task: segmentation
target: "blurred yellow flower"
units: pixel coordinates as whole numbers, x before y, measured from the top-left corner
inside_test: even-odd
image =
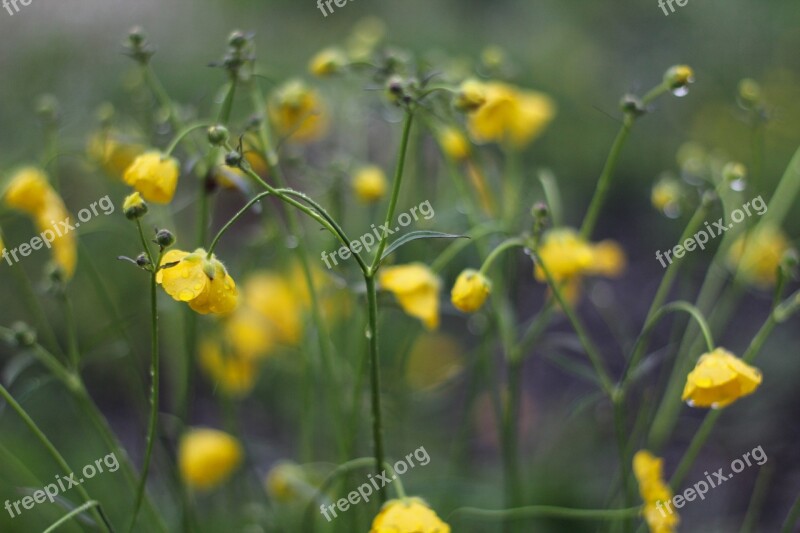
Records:
[[[224,266],[214,255],[209,259],[204,249],[199,248],[192,253],[178,250],[170,250],[164,256],[161,262],[162,266],[177,262],[174,266],[160,269],[157,274],[157,281],[171,297],[178,301],[187,302],[192,309],[201,314],[228,314],[236,309],[238,302],[238,292],[235,282],[228,274]]]
[[[450,526],[442,521],[430,507],[421,498],[405,498],[387,501],[373,522],[369,533],[450,533]]]
[[[681,88],[689,84],[694,82],[694,72],[692,68],[686,65],[676,65],[669,68],[664,75],[664,80],[671,89],[676,89]]]
[[[261,271],[250,276],[244,283],[245,302],[248,307],[263,316],[274,330],[278,342],[289,345],[297,345],[300,340],[303,327],[303,303],[301,299],[301,295],[294,291],[292,286],[286,279],[279,275],[271,272]]]
[[[7,206],[23,211],[31,216],[39,232],[49,236],[49,247],[52,247],[54,260],[63,272],[66,278],[71,278],[74,273],[77,261],[76,239],[73,232],[64,228],[64,224],[69,224],[70,215],[58,193],[52,188],[45,173],[36,167],[26,167],[17,171],[12,177],[9,184],[4,193],[4,200]]]
[[[255,362],[251,359],[240,356],[236,352],[225,354],[218,342],[207,339],[200,344],[199,355],[200,366],[212,383],[219,386],[226,394],[233,396],[244,396],[251,392],[255,383],[257,368]]]
[[[226,320],[224,327],[225,339],[228,344],[236,355],[247,360],[253,360],[267,355],[275,344],[274,333],[269,324],[263,316],[255,311],[245,306],[240,308]]]
[[[313,490],[305,479],[305,474],[302,468],[298,465],[290,461],[279,461],[268,472],[265,482],[265,487],[268,494],[272,500],[283,503],[290,502],[309,492],[313,494]]]
[[[386,31],[386,24],[380,19],[373,16],[368,16],[358,21],[347,41],[347,48],[348,54],[353,61],[361,62],[369,60],[370,56],[379,42],[384,38]]]
[[[102,167],[107,174],[121,179],[124,173],[137,157],[144,153],[147,149],[144,145],[128,140],[119,132],[115,130],[105,130],[97,132],[90,137],[87,144],[87,153],[90,159]]]
[[[463,370],[464,364],[461,348],[454,338],[440,333],[431,333],[425,332],[416,339],[409,353],[405,374],[407,382],[412,389],[424,391],[433,389],[451,380]]]
[[[765,289],[774,285],[777,280],[777,271],[785,254],[791,249],[791,244],[781,229],[775,226],[767,225],[738,237],[731,247],[728,253],[728,264],[733,270],[737,270],[742,279],[751,284]]]
[[[126,170],[123,177],[125,183],[137,190],[148,201],[163,204],[169,203],[173,198],[177,185],[179,174],[179,166],[178,161],[157,151],[148,151],[137,157]]]
[[[386,177],[382,169],[375,165],[369,165],[359,168],[355,173],[352,180],[352,186],[357,196],[362,202],[369,203],[376,202],[383,198],[386,192],[388,185]]]
[[[405,265],[386,267],[380,271],[379,281],[382,288],[393,293],[406,313],[421,320],[428,329],[437,329],[439,324],[439,299],[440,281],[430,268],[420,262]]]
[[[309,88],[300,80],[291,80],[277,89],[270,99],[268,105],[269,116],[279,134],[293,142],[302,143],[311,142],[320,138],[327,132],[329,120],[328,112],[317,92]]]
[[[639,450],[633,458],[633,470],[639,486],[640,494],[644,503],[643,513],[651,533],[671,533],[675,531],[680,521],[679,515],[670,507],[665,504],[672,498],[672,493],[668,485],[664,482],[662,473],[663,459],[655,457],[648,450]]]
[[[453,305],[462,312],[469,313],[475,312],[482,307],[491,290],[491,282],[481,273],[473,269],[466,269],[458,277],[452,289],[451,298]]]
[[[193,428],[183,435],[180,442],[178,452],[178,460],[181,476],[187,485],[195,489],[204,490],[212,489],[227,480],[241,462],[243,457],[243,451],[239,442],[233,437],[221,431],[205,428]]]
[[[347,63],[347,58],[344,52],[338,48],[330,47],[324,49],[319,52],[310,60],[309,67],[310,74],[320,77],[330,76],[340,71]]]
[[[718,348],[701,356],[696,366],[688,375],[682,397],[691,407],[710,408],[722,408],[742,397],[753,393],[758,387],[762,380],[761,372],[756,368],[752,367],[723,348]]]
[[[491,142],[506,143],[515,148],[522,148],[540,135],[556,115],[556,103],[546,94],[534,91],[524,90],[499,82],[483,83],[485,102],[468,116],[468,124],[471,135],[478,142]]]
[[[680,212],[680,202],[682,195],[682,187],[681,182],[671,177],[662,177],[653,187],[651,193],[651,203],[656,209],[670,217],[678,216]]]
[[[488,89],[486,84],[474,79],[468,79],[461,83],[461,84],[454,100],[454,106],[461,111],[475,111],[486,103]]]
[[[441,129],[437,132],[437,139],[440,146],[445,155],[454,160],[459,161],[466,159],[469,155],[471,150],[470,143],[464,134],[456,127],[449,126]]]

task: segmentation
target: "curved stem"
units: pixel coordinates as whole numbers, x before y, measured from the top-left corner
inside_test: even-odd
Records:
[[[479,225],[467,234],[468,239],[456,239],[448,245],[430,265],[432,271],[439,273],[463,250],[480,239],[492,234],[504,232],[502,226],[494,221],[490,221]]]
[[[146,446],[142,469],[136,494],[133,513],[128,531],[133,531],[143,499],[152,457],[153,447],[157,436],[159,403],[160,371],[160,356],[158,330],[157,289],[157,272],[163,256],[163,250],[158,254],[158,261],[154,263],[150,278],[151,341],[151,397],[150,402],[151,406],[149,423],[146,440]]]
[[[488,255],[480,269],[480,273],[485,275],[497,258],[506,250],[517,247],[525,247],[526,243],[524,239],[518,238],[511,238],[504,241],[500,244]]]
[[[274,193],[270,191],[265,191],[257,195],[245,204],[219,231],[211,243],[208,250],[207,257],[210,259],[219,241],[226,231],[237,221],[255,204],[265,197]]]
[[[36,424],[23,408],[16,401],[2,384],[0,384],[0,395],[18,415],[29,429],[36,437],[56,462],[62,468],[63,472],[69,476],[73,471],[64,458],[52,443]],[[92,509],[92,513],[98,524],[104,524],[107,531],[111,532],[113,529],[104,516],[99,513],[96,509]],[[89,495],[82,485],[77,485],[77,489],[81,497],[87,502],[92,501]]]
[[[75,517],[92,508],[97,507],[99,513],[102,513],[99,502],[95,500],[90,500],[74,509],[49,526],[43,533],[51,533]]]
[[[207,128],[213,125],[208,123],[202,122],[198,122],[187,126],[177,133],[167,148],[164,152],[165,156],[171,156],[172,152],[176,149],[179,144],[187,135],[195,130],[203,128]]]
[[[405,162],[413,116],[412,110],[406,110],[405,118],[401,140],[400,149],[396,166],[392,192],[384,224],[386,228],[391,225],[398,199],[402,181]],[[372,264],[369,271],[374,274],[378,267],[384,250],[388,241],[388,237],[385,233],[381,238]]]

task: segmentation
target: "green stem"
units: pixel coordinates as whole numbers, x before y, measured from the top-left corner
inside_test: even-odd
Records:
[[[389,228],[393,219],[397,204],[402,181],[410,131],[413,119],[413,112],[410,110],[406,110],[405,118],[401,140],[400,149],[396,166],[392,191],[385,219],[384,226]],[[388,236],[383,234],[379,243],[370,271],[373,275],[377,270],[383,253],[388,241]]]
[[[102,513],[99,502],[95,500],[91,500],[77,507],[46,528],[43,533],[51,533],[63,525],[84,512],[97,506],[99,513]],[[104,521],[108,528],[112,530],[106,519]]]
[[[795,525],[800,517],[800,495],[791,507],[786,519],[783,524],[781,529],[781,533],[792,533]]]
[[[508,367],[509,395],[503,423],[503,463],[505,470],[506,492],[506,504],[512,507],[520,506],[524,499],[519,461],[518,437],[518,420],[522,389],[522,361],[518,359],[509,360]]]
[[[146,440],[146,448],[139,482],[136,493],[133,513],[128,531],[133,531],[143,499],[149,472],[154,444],[157,437],[159,402],[160,372],[160,357],[158,327],[157,292],[157,272],[163,256],[163,251],[158,254],[158,260],[151,264],[152,270],[150,278],[151,345],[151,381],[150,416]]]
[[[480,274],[485,275],[499,256],[506,250],[517,247],[525,247],[526,243],[524,239],[518,238],[511,238],[504,241],[495,248],[484,261],[480,269]]]
[[[368,303],[368,337],[370,353],[371,401],[373,422],[372,427],[375,462],[375,473],[381,473],[381,466],[384,462],[384,449],[381,404],[381,382],[378,347],[378,312],[376,286],[374,275],[367,275],[365,278]],[[386,490],[382,486],[379,490],[379,501],[383,504],[386,500]]]
[[[18,415],[29,429],[35,436],[61,468],[65,474],[70,475],[73,471],[64,458],[52,443],[36,424],[23,408],[16,401],[2,384],[0,384],[0,394],[8,404]],[[98,524],[103,524],[108,532],[114,531],[112,527],[108,522],[106,518],[93,508],[91,512]],[[82,485],[77,485],[76,488],[81,497],[87,502],[93,501]]]
[[[206,128],[210,127],[212,124],[204,122],[197,122],[185,127],[175,135],[175,136],[164,152],[165,156],[169,157],[177,147],[182,140],[190,133],[197,129]]]
[[[503,231],[501,226],[495,222],[491,221],[479,225],[473,228],[467,235],[468,239],[456,239],[451,242],[430,265],[432,271],[439,273],[463,250],[472,244],[485,237],[495,233],[500,233]]]
[[[265,197],[274,193],[270,191],[265,191],[257,195],[245,204],[219,231],[211,243],[208,250],[207,257],[210,259],[219,241],[226,231],[237,221],[255,204]]]

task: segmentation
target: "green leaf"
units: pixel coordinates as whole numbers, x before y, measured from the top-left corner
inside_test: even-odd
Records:
[[[389,255],[404,245],[416,240],[425,239],[429,239],[444,238],[448,239],[469,238],[467,235],[458,235],[432,231],[414,231],[404,235],[395,241],[386,248],[379,262],[380,265]]]

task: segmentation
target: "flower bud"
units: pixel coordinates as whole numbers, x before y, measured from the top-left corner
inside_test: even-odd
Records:
[[[216,125],[210,127],[207,132],[208,139],[209,143],[215,146],[220,146],[224,144],[229,138],[229,131],[222,125]]]
[[[29,325],[20,321],[12,324],[11,329],[13,333],[13,339],[17,346],[23,348],[33,346],[36,342],[37,338],[36,333]]]
[[[535,219],[540,221],[546,219],[549,215],[549,207],[545,202],[539,201],[534,204],[531,210],[531,214]]]
[[[172,245],[175,241],[175,237],[170,231],[165,229],[161,229],[156,232],[155,241],[157,244],[163,248],[166,248]]]
[[[311,60],[309,64],[309,71],[314,75],[318,77],[324,77],[333,75],[339,72],[347,64],[347,58],[344,52],[337,48],[326,48],[315,55]]]
[[[57,121],[60,114],[58,102],[54,96],[49,94],[44,94],[37,100],[36,111],[43,121],[47,123],[53,123]]]
[[[728,182],[743,181],[747,176],[747,172],[746,167],[742,164],[738,162],[729,162],[723,167],[722,174],[723,178]]]
[[[226,165],[233,167],[240,167],[242,160],[242,154],[236,151],[230,151],[225,156],[225,161]]]
[[[136,265],[140,267],[145,267],[149,265],[150,265],[150,260],[147,255],[143,252],[138,255],[135,261]]]
[[[140,26],[135,26],[129,30],[128,36],[129,40],[132,45],[138,46],[144,43],[145,37],[143,28]]]
[[[638,116],[643,115],[646,111],[645,107],[641,101],[637,96],[630,94],[625,94],[622,98],[620,102],[620,108],[623,112]]]
[[[234,30],[230,35],[228,39],[228,44],[233,48],[239,49],[243,47],[247,42],[247,36],[243,32],[239,30]]]
[[[664,81],[669,87],[672,90],[683,88],[694,82],[694,73],[691,67],[684,65],[676,65],[667,70],[664,76]]]
[[[738,87],[738,95],[742,104],[747,108],[752,108],[758,105],[762,99],[762,91],[760,85],[753,79],[746,78],[740,81]]]
[[[134,192],[126,197],[123,203],[123,213],[129,220],[133,220],[143,217],[148,211],[148,207],[142,198],[139,192]]]
[[[486,299],[491,291],[491,282],[481,273],[472,269],[466,269],[458,277],[451,292],[451,299],[454,306],[461,311],[467,313],[471,313],[480,309],[484,304]]]

